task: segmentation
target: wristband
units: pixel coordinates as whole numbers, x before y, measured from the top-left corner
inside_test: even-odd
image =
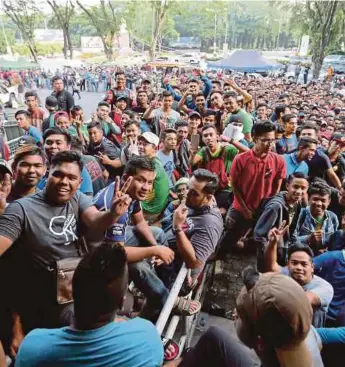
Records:
[[[173,226],[172,230],[173,234],[176,234],[182,232],[182,228],[180,227],[175,229]]]

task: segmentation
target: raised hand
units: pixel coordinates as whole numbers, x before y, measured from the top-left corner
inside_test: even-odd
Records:
[[[115,180],[114,191],[112,203],[110,210],[115,216],[120,217],[126,213],[132,200],[128,194],[126,194],[126,193],[130,186],[133,178],[131,177],[128,178],[121,189],[120,188],[120,178],[118,175]]]
[[[185,204],[186,200],[182,200],[180,205],[177,208],[174,213],[173,218],[173,228],[177,229],[178,228],[182,226],[185,222],[187,218],[188,213],[188,209]]]
[[[6,173],[7,174],[4,174],[2,180],[0,177],[0,215],[6,208],[7,203],[6,200],[7,198],[10,193],[12,185],[11,178],[10,174]],[[1,173],[0,176],[1,178]]]
[[[268,234],[268,240],[270,244],[278,244],[280,240],[284,235],[288,229],[290,225],[286,225],[286,221],[283,221],[279,228],[272,228]]]
[[[111,160],[107,155],[102,153],[103,152],[99,152],[97,156],[97,157],[103,165],[109,165],[111,164]]]

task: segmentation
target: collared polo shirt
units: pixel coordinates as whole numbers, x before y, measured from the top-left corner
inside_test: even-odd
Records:
[[[309,167],[305,161],[297,162],[297,153],[295,152],[293,153],[287,154],[283,154],[286,165],[287,171],[287,177],[291,174],[296,172],[300,172],[305,174],[308,175],[309,171]]]
[[[256,210],[261,203],[262,199],[275,195],[277,193],[272,191],[275,182],[286,177],[286,165],[283,157],[270,151],[263,159],[256,157],[252,149],[244,153],[237,155],[234,160],[231,168],[230,175],[231,179],[236,181],[240,187],[241,192],[244,200],[250,210]],[[236,195],[234,196],[233,208],[243,213],[243,209]]]

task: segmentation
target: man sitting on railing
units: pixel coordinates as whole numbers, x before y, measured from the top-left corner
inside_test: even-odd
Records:
[[[189,278],[189,286],[195,286],[197,278],[202,270],[207,259],[213,254],[223,232],[223,222],[221,214],[217,206],[213,195],[216,191],[218,187],[218,176],[205,169],[197,169],[193,174],[189,182],[189,189],[185,201],[175,210],[173,218],[173,226],[167,233],[168,242],[170,247],[177,249],[178,255],[175,261],[177,272],[182,262],[185,262],[187,267],[192,269],[192,280]]]

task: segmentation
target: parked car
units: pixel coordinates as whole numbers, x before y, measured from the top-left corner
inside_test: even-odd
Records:
[[[1,103],[7,107],[8,107],[12,108],[14,104],[18,101],[18,86],[14,86],[8,87],[3,84],[0,84],[0,103]]]

